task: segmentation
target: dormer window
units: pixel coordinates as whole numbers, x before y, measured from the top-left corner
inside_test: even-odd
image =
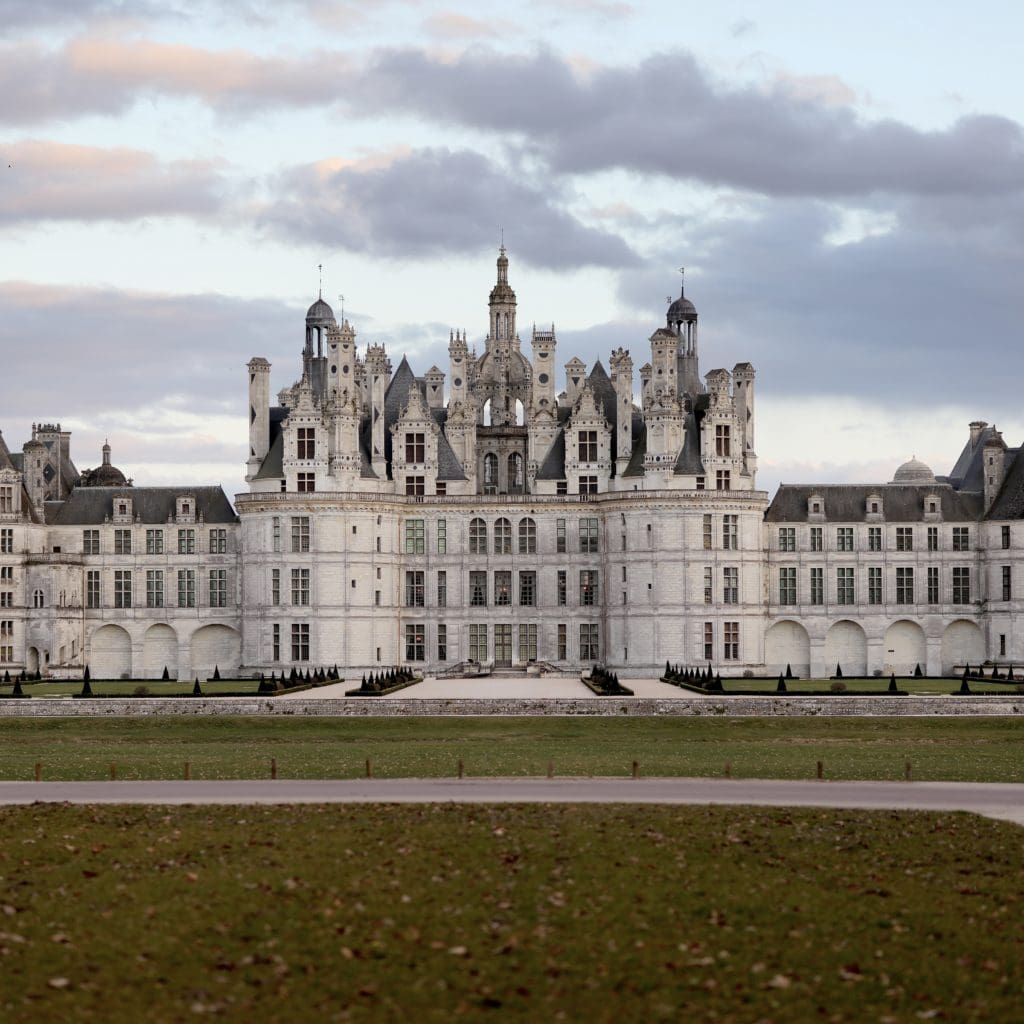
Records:
[[[133,515],[133,505],[131,497],[118,497],[113,499],[113,521],[122,523],[131,522]]]
[[[176,517],[178,520],[189,521],[193,520],[195,516],[195,504],[194,499],[190,496],[181,496],[176,499]]]
[[[809,517],[819,520],[823,519],[825,514],[825,503],[821,494],[813,493],[808,497],[807,504],[807,512]]]
[[[882,517],[884,513],[884,506],[882,497],[880,494],[872,492],[867,495],[865,502],[865,511],[868,516]]]

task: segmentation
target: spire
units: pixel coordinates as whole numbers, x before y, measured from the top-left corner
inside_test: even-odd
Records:
[[[102,463],[105,467],[111,465],[111,447],[108,440],[106,438],[104,444],[102,447]]]
[[[681,285],[680,298],[685,298],[685,267],[679,268],[679,272],[681,276]]]
[[[507,251],[502,241],[499,251],[499,256],[497,262],[497,284],[508,286],[508,264]]]

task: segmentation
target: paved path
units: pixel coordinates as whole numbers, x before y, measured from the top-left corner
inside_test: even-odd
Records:
[[[412,779],[83,782],[0,782],[0,804],[27,804],[35,802],[174,804],[373,803],[572,803],[711,804],[945,811],[966,811],[1024,824],[1024,784],[933,782],[852,782],[662,778],[553,778],[477,778],[473,779]]]

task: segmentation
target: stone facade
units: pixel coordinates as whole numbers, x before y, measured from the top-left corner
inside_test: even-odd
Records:
[[[535,661],[568,671],[600,661],[626,673],[650,674],[666,662],[712,663],[728,675],[785,669],[817,675],[923,670],[934,673],[985,660],[1024,663],[1013,579],[1021,570],[1024,463],[993,428],[979,422],[949,478],[908,462],[888,485],[781,487],[773,500],[756,488],[754,369],[749,363],[699,373],[698,313],[684,294],[672,302],[635,381],[633,356],[621,347],[589,369],[575,356],[565,363],[565,391],[556,394],[556,330],[532,328],[528,358],[517,333],[517,300],[503,248],[488,303],[488,330],[479,356],[461,331],[450,332],[448,374],[434,366],[418,378],[404,358],[395,370],[383,345],[357,345],[355,329],[319,298],[307,312],[299,378],[272,400],[268,360],[249,361],[249,490],[232,507],[219,487],[136,488],[111,463],[109,446],[98,469],[79,474],[70,459],[70,434],[41,425],[18,455],[0,445],[0,669],[78,675],[88,662],[94,676],[185,677],[335,665],[352,674],[402,662],[438,673],[470,660],[514,669]]]

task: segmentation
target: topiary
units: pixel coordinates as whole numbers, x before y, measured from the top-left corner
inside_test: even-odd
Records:
[[[792,679],[793,675],[790,663],[787,663],[785,674],[786,679]]]
[[[169,681],[170,679],[169,671],[167,666],[164,666],[162,675],[161,677],[163,681]]]
[[[91,689],[90,680],[87,678],[83,678],[83,686],[80,695],[82,697],[90,697],[94,695]]]
[[[219,671],[219,666],[216,664],[212,678],[213,681],[220,681],[221,677]]]
[[[783,693],[787,693],[787,688],[785,679],[782,673],[780,673],[778,679],[777,683],[776,692]]]
[[[888,693],[894,693],[898,692],[896,681],[894,675],[892,675],[888,687]]]
[[[200,683],[197,676],[195,677],[194,686],[192,692],[192,696],[203,696],[203,692],[201,688]]]

